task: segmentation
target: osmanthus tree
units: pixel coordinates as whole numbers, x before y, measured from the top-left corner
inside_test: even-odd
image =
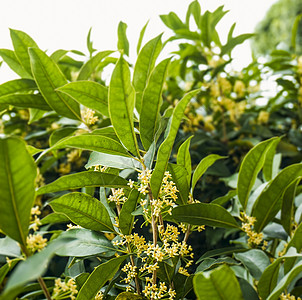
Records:
[[[67,53],[61,49],[49,57],[25,32],[10,30],[15,51],[1,49],[1,56],[22,78],[0,85],[0,103],[8,124],[20,107],[30,109],[30,122],[50,125],[53,121],[64,126],[52,130],[51,136],[44,127],[43,135],[49,139],[47,146],[42,149],[25,143],[20,137],[12,136],[12,127],[0,137],[0,224],[1,234],[0,245],[1,263],[0,274],[1,300],[20,299],[197,299],[289,299],[300,294],[301,260],[300,198],[295,196],[300,190],[299,184],[302,174],[302,163],[293,164],[279,171],[279,161],[274,152],[282,137],[274,137],[258,144],[248,152],[241,164],[235,189],[209,203],[202,203],[194,199],[193,194],[198,182],[210,166],[227,158],[216,154],[205,156],[193,170],[190,150],[191,136],[176,149],[175,143],[186,108],[203,90],[198,88],[185,94],[174,107],[164,108],[163,93],[171,58],[157,62],[163,45],[160,35],[145,44],[140,50],[132,72],[127,56],[129,49],[125,23],[119,23],[118,58],[113,57],[113,51],[103,51],[93,55],[94,50],[89,38],[90,59],[81,66],[78,75],[71,71],[76,62],[65,58],[72,68],[65,68],[60,59]],[[226,235],[236,235],[236,246],[206,252],[200,257],[195,257],[190,242],[190,236],[193,231],[207,230],[212,227],[224,229]],[[84,170],[78,170],[54,180],[48,177],[46,185],[41,185],[40,169],[47,171],[60,157],[80,157],[82,152],[90,154]],[[108,88],[98,73],[108,63],[115,63]],[[53,262],[65,256],[65,267],[52,270]],[[194,0],[188,11],[196,17],[200,13]]]

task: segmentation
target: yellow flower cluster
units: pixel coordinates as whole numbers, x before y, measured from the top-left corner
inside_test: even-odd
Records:
[[[27,243],[27,248],[32,254],[36,252],[37,250],[38,252],[45,248],[47,244],[47,239],[45,238],[43,238],[43,236],[39,234],[29,234],[26,241]]]
[[[56,168],[56,171],[62,175],[69,174],[71,170],[71,164],[69,163],[61,163],[59,166],[59,168]]]
[[[248,216],[244,213],[241,213],[241,215],[240,219],[242,222],[242,230],[246,233],[249,238],[248,241],[249,245],[260,245],[263,240],[263,233],[258,233],[254,231],[253,231],[252,227],[253,227],[256,221],[256,218],[254,217]],[[263,243],[263,247],[265,247],[267,246],[267,242],[265,240]]]
[[[138,174],[138,178],[140,181],[140,185],[138,189],[138,191],[144,195],[146,195],[148,192],[148,186],[151,178],[152,172],[152,171],[148,169],[144,169],[141,173]],[[131,182],[130,183],[131,185]],[[133,182],[132,183],[133,185]]]
[[[107,166],[97,165],[98,166],[94,166],[94,171],[105,172],[108,167]]]
[[[286,294],[282,293],[280,296],[280,300],[301,300],[301,299],[300,297],[296,298],[295,296],[288,294],[290,293]]]
[[[66,282],[62,280],[59,278],[58,277],[55,281],[55,286],[53,290],[52,299],[56,300],[57,299],[65,299],[70,298],[68,299],[75,300],[76,298],[76,296],[75,296],[78,292],[76,284],[74,279],[72,278],[70,279]]]
[[[98,117],[93,115],[95,114],[95,111],[94,110],[87,108],[85,108],[85,109],[81,111],[82,117],[83,121],[84,119],[85,124],[93,125],[94,124],[98,121]]]
[[[269,119],[270,113],[266,111],[260,111],[259,115],[258,116],[258,123],[262,124],[266,124],[267,123]]]
[[[114,202],[118,205],[120,205],[124,203],[127,199],[125,196],[123,189],[124,188],[119,188],[121,189],[112,189],[112,196],[111,194],[108,198],[109,201]]]
[[[145,287],[143,291],[142,291],[145,296],[145,297],[155,299],[163,299],[163,298],[171,300],[175,299],[176,293],[173,289],[170,288],[169,290],[164,282],[160,282],[159,285],[150,283],[148,282]]]
[[[101,291],[99,291],[96,295],[94,299],[95,300],[103,300],[104,296],[103,292]]]
[[[132,279],[133,277],[134,279],[137,274],[136,270],[137,268],[136,266],[132,266],[132,264],[130,262],[126,264],[122,269],[123,272],[127,273],[127,277],[123,280],[127,283],[130,283]]]

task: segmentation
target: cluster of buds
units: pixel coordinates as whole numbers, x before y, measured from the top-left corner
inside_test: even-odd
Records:
[[[78,292],[76,284],[74,279],[72,278],[66,281],[64,281],[59,278],[58,277],[55,281],[55,286],[53,290],[52,299],[56,300],[57,299],[67,299],[75,300],[76,298],[76,296],[75,296]]]

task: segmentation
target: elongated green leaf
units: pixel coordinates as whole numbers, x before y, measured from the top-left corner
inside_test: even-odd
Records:
[[[13,270],[13,269],[18,262],[22,260],[21,258],[17,258],[10,260],[10,263],[7,263],[0,268],[0,284],[3,285],[4,285],[3,282],[5,278],[9,271]],[[0,297],[1,299],[1,295]]]
[[[296,190],[297,186],[301,180],[302,177],[299,177],[288,186],[284,193],[282,198],[281,217],[281,223],[286,232],[291,236],[292,226],[292,220],[294,216],[294,201],[296,194]]]
[[[102,264],[95,268],[83,285],[79,292],[77,296],[77,300],[82,300],[93,299],[98,292],[103,286],[106,282],[112,278],[118,270],[120,265],[127,257],[127,255],[123,256],[122,256],[115,258],[114,258]]]
[[[62,139],[67,137],[73,134],[79,128],[75,127],[62,127],[64,128],[60,128],[57,130],[53,131],[51,135],[50,136],[49,141],[49,145],[52,146],[58,142]]]
[[[289,166],[281,171],[272,181],[270,185],[263,191],[257,199],[253,207],[252,214],[257,220],[253,228],[258,232],[259,232],[270,222],[281,208],[281,200],[283,194],[290,184],[298,178],[302,176],[302,164],[295,164]]]
[[[42,219],[41,220],[41,224],[43,225],[50,224],[65,223],[69,223],[70,221],[68,217],[62,214],[58,213],[51,213]]]
[[[1,300],[15,300],[21,288],[23,288],[25,284],[35,280],[46,272],[49,263],[57,250],[61,247],[66,246],[68,242],[73,240],[70,238],[58,238],[49,244],[46,248],[22,262],[16,267],[9,279],[3,293],[0,297]]]
[[[47,193],[62,191],[72,189],[76,189],[84,187],[98,187],[103,186],[101,187],[122,188],[127,188],[128,181],[121,177],[106,173],[85,171],[87,172],[81,172],[74,174],[63,176],[51,183],[43,186],[37,190],[37,195],[41,195]]]
[[[207,270],[212,269],[219,266],[219,265],[226,264],[230,266],[231,265],[240,265],[240,263],[229,257],[223,257],[221,258],[216,259],[212,258],[207,258],[197,267],[196,272],[203,272]]]
[[[68,148],[66,147],[88,150],[117,155],[131,157],[122,145],[116,141],[112,139],[105,136],[90,134],[84,134],[82,135],[68,137],[60,141],[48,149],[43,152],[38,159],[37,162],[39,162],[44,155],[49,152],[54,150]]]
[[[173,12],[171,12],[167,15],[160,15],[160,17],[164,24],[168,27],[173,30],[183,29],[187,29],[188,27],[187,25],[183,23],[179,17]]]
[[[167,72],[168,67],[171,59],[166,59],[156,66],[152,72],[150,78],[146,87],[143,93],[142,100],[140,118],[140,134],[143,146],[147,151],[154,140],[154,138],[157,130],[159,126],[160,118],[160,108],[162,104],[162,94],[163,86]]]
[[[83,193],[78,193],[77,192],[73,193],[67,194],[57,199],[53,200],[50,204],[54,211],[65,215],[73,222],[85,228],[97,231],[105,231],[114,232],[113,226],[108,213],[106,209],[102,203],[96,199],[88,195]]]
[[[193,279],[194,290],[197,296],[198,300],[224,300],[228,299],[237,300],[243,300],[242,292],[241,292],[239,284],[234,273],[228,266],[225,265],[221,267],[212,271],[207,278],[203,273],[197,273]]]
[[[137,161],[131,158],[108,154],[96,152],[92,152],[86,165],[85,166],[86,169],[96,166],[100,166],[99,165],[113,168],[124,169],[134,169],[134,170],[141,167],[141,164]]]
[[[200,162],[197,166],[193,174],[191,192],[193,192],[196,184],[197,182],[200,178],[210,166],[214,164],[217,160],[227,158],[222,156],[214,154],[210,154],[212,155],[209,155],[200,161]]]
[[[39,48],[35,42],[29,35],[22,31],[10,29],[10,34],[14,48],[16,56],[21,64],[28,73],[30,74],[32,73],[29,55],[28,50],[28,48]]]
[[[129,44],[126,33],[127,25],[127,24],[121,21],[118,26],[118,50],[122,50],[128,57],[129,55]]]
[[[129,292],[123,292],[117,295],[116,300],[139,300],[143,299],[142,297],[136,294]]]
[[[0,85],[0,97],[7,95],[14,94],[22,92],[26,92],[31,91],[37,89],[36,82],[30,79],[15,79],[17,80],[12,80],[4,83]]]
[[[147,85],[148,80],[151,73],[154,67],[157,58],[162,49],[161,34],[148,42],[144,46],[140,52],[137,59],[134,70],[133,79],[133,85],[135,89],[136,95],[136,107],[138,112],[140,113],[143,92]]]
[[[295,248],[298,253],[300,253],[302,249],[302,222],[296,229],[293,236],[286,247],[287,253],[292,249],[289,248]],[[284,263],[284,274],[287,274],[292,268],[295,265],[297,258],[293,257],[294,258],[288,258]]]
[[[95,73],[96,69],[104,58],[114,52],[112,51],[101,51],[103,52],[98,52],[96,55],[91,58],[81,67],[77,80],[88,80],[93,73],[94,71]]]
[[[188,8],[186,16],[186,25],[189,26],[190,18],[191,15],[193,15],[196,24],[197,26],[200,22],[201,14],[201,8],[199,2],[196,0],[192,2],[191,3]]]
[[[225,204],[225,203],[233,198],[237,195],[237,190],[231,190],[224,196],[222,196],[213,200],[213,201],[210,202],[213,203],[221,205]]]
[[[30,218],[30,213],[35,197],[35,187],[34,183],[37,172],[34,162],[31,156],[27,151],[25,143],[21,140],[15,137],[10,137],[8,138],[0,138],[0,208],[0,227],[8,236],[17,241],[24,246],[26,245],[26,239]]]
[[[149,22],[149,20],[148,20],[140,32],[139,41],[138,39],[137,48],[137,54],[139,54],[139,53],[143,39],[145,32]]]
[[[299,262],[299,263],[295,265],[289,273],[288,273],[282,278],[274,289],[268,297],[267,300],[277,300],[282,292],[291,282],[294,278],[302,272],[302,261]]]
[[[20,63],[14,51],[6,49],[0,49],[0,55],[5,63],[17,74],[21,77],[24,78],[32,78],[31,73],[32,72],[29,73],[26,71]]]
[[[30,116],[29,119],[28,124],[32,124],[33,122],[37,121],[43,117],[46,112],[45,110],[41,110],[36,108],[29,108],[29,112]]]
[[[239,171],[238,184],[238,197],[244,209],[246,208],[249,196],[250,193],[255,182],[257,176],[264,164],[267,152],[269,151],[271,146],[275,144],[275,141],[280,138],[275,137],[260,143],[250,150],[244,159],[242,163]]]
[[[219,256],[231,254],[239,252],[243,252],[248,250],[247,248],[239,247],[226,247],[224,248],[216,249],[208,251],[201,256],[197,261],[196,264],[197,264],[204,260],[204,259],[216,256]]]
[[[263,175],[266,181],[270,181],[272,179],[273,173],[273,165],[276,148],[277,147],[279,143],[281,138],[279,138],[273,141],[271,145],[271,146],[267,152],[266,155],[265,161],[263,167]]]
[[[66,84],[67,84],[67,80],[55,62],[45,54],[42,50],[33,48],[29,48],[29,53],[33,75],[41,93],[50,107],[51,107],[59,114],[66,117],[73,119],[81,120],[81,116],[79,106],[79,104],[69,97],[60,93],[56,92],[56,89]]]
[[[257,280],[259,280],[262,274],[266,268],[270,265],[270,261],[267,255],[262,251],[258,249],[252,249],[243,253],[236,253],[235,256],[236,259],[242,262],[244,266],[248,269],[251,275]]]
[[[72,82],[56,90],[63,93],[68,95],[81,104],[91,109],[96,110],[106,116],[109,116],[108,109],[108,89],[104,86],[96,82],[88,81],[78,81],[76,82]]]
[[[131,234],[133,227],[134,219],[134,215],[133,217],[132,212],[136,209],[137,203],[139,199],[140,193],[135,189],[133,189],[129,195],[127,200],[123,205],[120,214],[119,219],[119,223],[121,232],[125,235],[127,235]]]
[[[175,108],[172,115],[170,125],[168,129],[168,135],[164,141],[161,145],[158,151],[157,158],[157,162],[151,178],[151,186],[153,197],[157,198],[165,171],[167,167],[170,156],[176,135],[182,119],[185,109],[191,98],[195,96],[199,92],[197,89],[186,94],[179,102]]]
[[[111,122],[115,130],[117,135],[128,150],[133,154],[139,157],[139,151],[135,134],[134,130],[133,117],[135,101],[135,93],[130,81],[130,72],[129,67],[126,61],[121,57],[117,63],[112,75],[109,88],[109,111]]]
[[[116,250],[109,240],[102,234],[91,230],[74,228],[64,232],[60,236],[60,238],[70,238],[75,239],[64,246],[60,248],[56,251],[56,255],[63,256],[83,257],[87,256],[100,254],[113,256],[115,254]]]
[[[58,63],[60,60],[61,59],[70,51],[67,50],[66,50],[61,49],[57,50],[50,55],[50,58],[56,63]]]
[[[183,204],[187,204],[189,193],[189,185],[187,181],[187,171],[184,166],[175,164],[168,164],[168,170],[172,176],[172,179],[175,183],[180,195],[179,203]]]
[[[118,137],[117,136],[113,127],[114,126],[108,126],[110,127],[105,127],[93,130],[92,133],[93,134],[98,135],[105,136],[114,140],[118,142],[120,142]]]
[[[0,239],[0,255],[11,257],[20,257],[21,255],[20,247],[16,241],[7,236],[5,237]]]
[[[230,54],[234,48],[238,45],[243,43],[246,40],[254,36],[254,34],[243,34],[238,36],[229,38],[226,44],[221,47],[221,54]]]
[[[16,107],[29,108],[35,108],[47,111],[53,110],[51,108],[41,95],[37,94],[10,94],[12,95],[1,96],[0,99],[0,104],[4,104],[11,105]]]
[[[191,136],[183,143],[181,145],[178,150],[177,157],[177,164],[179,165],[183,165],[185,168],[187,172],[187,180],[189,186],[191,182],[191,175],[192,169],[191,162],[191,158],[189,150],[190,146],[190,142],[193,136]]]
[[[199,225],[197,226],[205,225],[217,227],[228,228],[239,228],[239,227],[236,221],[228,211],[222,207],[216,204],[194,203],[196,204],[191,204],[175,207],[172,211],[172,216],[176,221],[188,223],[194,225]]]
[[[296,51],[296,41],[298,29],[300,23],[302,18],[302,14],[298,14],[300,15],[296,16],[292,29],[291,40],[291,45],[295,54]]]

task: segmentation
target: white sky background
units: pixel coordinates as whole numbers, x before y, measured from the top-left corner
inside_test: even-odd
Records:
[[[0,48],[12,49],[9,32],[9,28],[16,29],[24,31],[34,39],[40,48],[44,50],[48,49],[50,53],[58,49],[73,50],[79,50],[87,54],[86,39],[89,28],[92,27],[92,37],[94,48],[98,50],[113,50],[117,48],[117,27],[120,20],[128,24],[127,34],[130,44],[131,62],[135,62],[137,40],[141,29],[149,19],[150,21],[142,44],[164,31],[164,39],[168,38],[172,32],[161,22],[159,14],[167,14],[172,10],[184,20],[188,6],[192,0],[1,0],[0,29]],[[262,19],[269,7],[278,0],[200,0],[202,11],[208,10],[212,11],[222,4],[228,12],[217,27],[223,42],[233,22],[237,22],[234,34],[252,33],[257,23]],[[235,67],[239,68],[247,65],[251,58],[249,43],[245,42],[242,46],[238,46],[232,54],[235,59]],[[0,69],[0,83],[16,78],[18,77],[3,63]]]

